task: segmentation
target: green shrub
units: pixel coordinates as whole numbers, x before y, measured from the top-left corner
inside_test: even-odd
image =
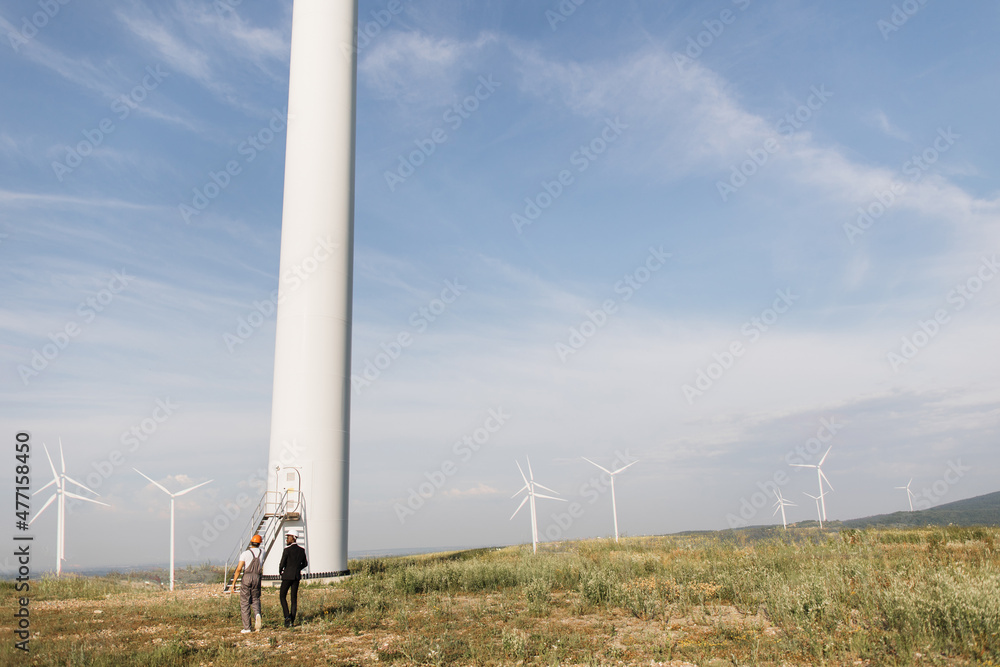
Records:
[[[595,570],[582,579],[580,593],[586,601],[596,606],[607,605],[616,599],[620,599],[620,585],[607,570]]]
[[[538,616],[544,615],[548,613],[551,600],[551,593],[549,581],[541,578],[536,578],[525,585],[523,589],[529,613]]]

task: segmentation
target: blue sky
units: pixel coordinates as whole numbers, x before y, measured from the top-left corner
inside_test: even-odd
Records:
[[[350,550],[523,543],[531,538],[526,515],[508,521],[521,480],[513,461],[530,457],[536,477],[571,502],[539,502],[541,533],[559,539],[610,535],[610,493],[582,456],[605,465],[639,459],[616,483],[620,528],[633,535],[773,522],[771,488],[797,503],[788,519],[814,519],[815,476],[788,463],[815,463],[830,445],[828,515],[842,519],[905,509],[907,480],[926,506],[997,490],[999,397],[997,344],[1000,231],[996,3],[732,1],[698,2],[362,2],[359,59]],[[168,498],[132,471],[133,466],[173,489],[215,481],[178,501],[178,561],[225,558],[247,516],[239,501],[254,495],[267,458],[274,334],[270,295],[277,288],[291,2],[36,2],[5,2],[0,12],[4,112],[0,117],[0,348],[3,433],[30,431],[35,447],[33,489],[52,478],[40,446],[64,444],[68,474],[91,485],[111,507],[73,506],[66,541],[70,568],[166,561]],[[42,568],[54,560],[55,517],[50,509],[35,525]]]

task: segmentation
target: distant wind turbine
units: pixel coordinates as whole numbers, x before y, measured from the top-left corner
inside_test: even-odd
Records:
[[[909,509],[912,513],[914,510],[912,500],[917,495],[911,491],[910,486],[912,483],[913,479],[911,478],[906,486],[894,487],[895,489],[900,490],[906,490],[909,504]]]
[[[611,488],[614,524],[614,531],[616,544],[619,540],[619,537],[617,515],[614,483],[614,479],[617,474],[623,471],[638,461],[634,461],[612,472],[590,460],[585,457],[581,457],[587,462],[597,467],[609,475],[611,479]]]
[[[56,571],[57,576],[61,576],[62,564],[65,559],[65,527],[66,523],[65,500],[66,496],[83,501],[89,502],[108,507],[107,504],[90,498],[78,495],[67,490],[66,483],[69,482],[94,495],[99,495],[94,491],[66,475],[66,469],[63,448],[60,437],[59,441],[61,465],[61,474],[57,471],[44,443],[42,444],[55,479],[35,491],[33,495],[36,495],[54,484],[56,488],[55,492],[44,504],[31,520],[28,525],[32,523],[57,499],[57,535],[56,558],[57,562]]]
[[[821,467],[832,449],[832,445],[817,464],[789,464],[794,467],[815,468],[817,471],[817,475],[819,487],[819,496],[818,496],[822,511],[822,520],[826,520],[825,497],[826,493],[823,488],[824,480],[831,491],[834,490],[831,484],[823,472]],[[810,497],[816,498],[814,495]]]
[[[535,491],[536,487],[550,492],[557,495],[559,493],[534,481],[533,474],[530,464],[530,459],[527,459],[527,464],[529,471],[529,477],[525,476],[523,470],[516,461],[516,465],[526,485],[511,496],[515,497],[523,491],[527,490],[527,494],[522,500],[520,504],[510,518],[511,521],[527,502],[530,506],[532,529],[533,553],[537,553],[538,534],[537,527],[537,520],[535,499],[540,498],[566,502],[565,499],[540,494]]]
[[[822,501],[823,493],[819,496],[814,496],[808,493],[804,492],[807,496],[815,500],[816,504],[819,521],[819,526],[822,530],[823,526],[823,515],[821,511],[820,504]]]
[[[176,493],[170,493],[166,488],[133,467],[136,472],[170,496],[170,590],[173,591],[175,578],[174,570],[175,544],[175,498],[181,496],[209,483],[214,480],[206,481]]]
[[[783,498],[780,492],[780,489],[775,488],[774,491],[777,501],[775,505],[776,507],[774,514],[776,514],[780,510],[782,516],[783,526],[786,531],[787,529],[787,524],[785,510],[785,506],[797,506],[796,504]]]

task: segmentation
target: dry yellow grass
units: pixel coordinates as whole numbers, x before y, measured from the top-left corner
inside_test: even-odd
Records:
[[[332,586],[304,586],[300,593],[300,627],[284,629],[275,590],[264,589],[265,628],[259,633],[241,635],[237,597],[223,592],[220,584],[188,585],[173,593],[154,587],[108,579],[47,581],[33,588],[31,654],[15,652],[11,638],[0,649],[0,663],[50,665],[355,665],[388,664],[461,665],[555,664],[773,665],[996,664],[1000,653],[1000,559],[994,546],[997,530],[938,529],[934,531],[877,531],[835,534],[802,532],[795,541],[782,534],[749,545],[713,537],[628,538],[619,545],[600,540],[550,545],[536,556],[521,548],[354,562],[355,576]],[[14,597],[7,587],[3,602],[3,634],[9,639]]]

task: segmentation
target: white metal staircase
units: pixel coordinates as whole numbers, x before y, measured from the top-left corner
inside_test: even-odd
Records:
[[[261,536],[262,562],[266,561],[269,553],[281,532],[281,527],[286,520],[293,521],[301,518],[301,494],[298,490],[289,489],[282,492],[266,491],[254,511],[246,528],[240,536],[240,540],[226,561],[225,569],[224,590],[228,591],[231,583],[228,573],[236,569],[240,555],[246,550],[253,535],[257,534]]]

